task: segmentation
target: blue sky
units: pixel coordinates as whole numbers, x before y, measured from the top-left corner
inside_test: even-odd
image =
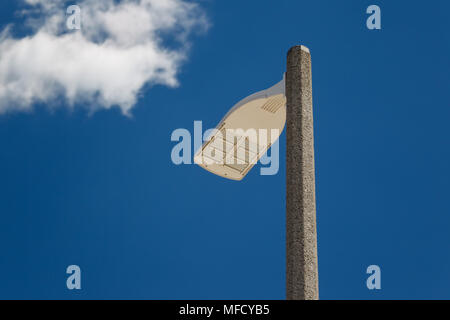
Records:
[[[450,133],[448,127],[450,116],[450,30],[447,20],[450,2],[437,0],[427,3],[420,1],[269,1],[247,2],[233,1],[200,1],[211,24],[207,32],[193,37],[188,58],[179,69],[177,89],[159,85],[143,90],[129,117],[123,116],[119,107],[90,114],[80,105],[70,112],[62,98],[51,111],[45,103],[34,104],[32,112],[9,112],[0,116],[0,299],[285,299],[285,134],[280,139],[281,168],[276,176],[260,176],[257,166],[241,182],[229,181],[211,174],[194,165],[175,166],[171,161],[171,132],[178,128],[193,129],[193,120],[202,120],[205,128],[214,127],[232,105],[250,93],[267,88],[281,79],[288,49],[295,44],[306,44],[312,52],[315,135],[317,208],[320,299],[450,299],[450,207],[448,195],[450,188]],[[1,1],[0,6],[0,26],[23,21],[14,13],[18,7],[16,1]],[[78,264],[82,271],[82,291],[69,291],[66,287],[66,266]],[[366,8],[372,4],[380,5],[382,12],[382,30],[371,31],[366,28]],[[381,291],[369,291],[366,286],[366,268],[372,264],[381,266]]]

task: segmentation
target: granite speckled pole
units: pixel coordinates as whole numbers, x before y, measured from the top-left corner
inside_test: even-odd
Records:
[[[318,289],[318,267],[316,221],[315,187],[314,150],[313,121],[312,97],[311,55],[308,48],[301,46],[294,46],[289,51],[287,57],[286,88],[287,107],[286,142],[286,224],[286,299],[291,300],[314,300],[319,298]]]

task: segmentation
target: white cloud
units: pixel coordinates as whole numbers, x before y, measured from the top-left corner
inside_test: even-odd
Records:
[[[27,25],[31,27],[32,35],[21,38],[14,38],[7,27],[0,36],[0,114],[10,111],[31,111],[34,103],[38,102],[53,105],[63,97],[66,105],[84,104],[90,111],[102,108],[120,107],[123,113],[127,114],[136,102],[139,93],[145,84],[177,85],[177,73],[182,62],[186,60],[186,52],[189,46],[189,35],[196,30],[203,30],[208,27],[204,14],[196,4],[182,0],[124,0],[119,2],[112,0],[83,0],[76,2],[81,8],[81,30],[66,30],[66,2],[59,0],[25,0],[27,6],[23,11]],[[170,46],[165,44],[165,40],[169,40]]]

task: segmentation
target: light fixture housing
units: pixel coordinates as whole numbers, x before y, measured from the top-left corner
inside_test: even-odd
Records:
[[[279,137],[284,128],[286,121],[285,77],[281,81],[269,88],[255,93],[239,101],[225,116],[219,123],[213,133],[196,153],[194,157],[194,162],[203,168],[222,177],[234,180],[242,180],[257,162],[267,151],[270,147]]]

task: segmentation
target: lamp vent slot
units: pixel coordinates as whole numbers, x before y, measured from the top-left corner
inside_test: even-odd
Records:
[[[284,95],[278,95],[268,99],[268,100],[261,108],[266,111],[273,113],[276,113],[286,102]]]

